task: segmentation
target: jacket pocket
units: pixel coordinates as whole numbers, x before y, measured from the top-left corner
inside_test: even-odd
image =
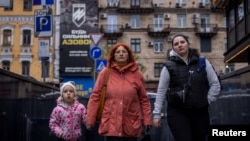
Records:
[[[184,90],[180,90],[180,91],[168,93],[167,96],[167,101],[170,103],[177,103],[175,104],[179,103],[183,103],[185,101],[184,97],[185,99]]]
[[[141,119],[139,115],[136,115],[131,113],[127,113],[127,114],[124,119],[123,124],[123,129],[124,133],[126,136],[130,136],[135,137],[140,135],[141,131],[142,126],[141,128],[142,123]]]
[[[110,114],[108,113],[103,113],[103,118],[102,116],[99,130],[100,134],[104,134],[109,132],[109,131],[110,125],[109,127],[110,123],[109,124],[110,120],[109,122],[110,116]]]

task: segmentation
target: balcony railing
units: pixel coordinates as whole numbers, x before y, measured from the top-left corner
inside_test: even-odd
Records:
[[[101,25],[100,30],[100,32],[104,34],[104,37],[121,37],[123,33],[124,27],[123,29],[123,25]]]
[[[130,5],[126,5],[126,6],[118,4],[117,11],[119,13],[125,13],[130,14],[130,13],[134,14],[133,13],[137,14],[139,13],[143,14],[148,13],[153,13],[155,11],[153,7],[149,4],[141,3],[130,3]]]
[[[147,31],[149,36],[152,37],[166,37],[170,34],[171,30],[170,25],[168,24],[152,24],[148,25]]]
[[[198,24],[195,29],[196,35],[201,36],[213,36],[217,34],[218,30],[218,28],[217,24]]]

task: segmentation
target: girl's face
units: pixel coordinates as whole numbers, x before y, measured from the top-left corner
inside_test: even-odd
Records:
[[[182,57],[186,56],[188,54],[189,44],[185,39],[184,37],[180,36],[176,37],[175,37],[173,41],[173,48],[176,53],[177,53]]]
[[[63,99],[68,105],[72,105],[74,103],[75,97],[75,93],[74,88],[69,85],[66,85],[63,90],[62,97],[63,95]]]
[[[123,46],[119,46],[116,50],[114,56],[115,61],[118,63],[124,63],[128,61],[128,52]]]

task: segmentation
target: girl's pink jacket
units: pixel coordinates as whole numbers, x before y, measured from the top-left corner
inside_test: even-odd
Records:
[[[98,131],[100,135],[109,136],[135,137],[140,137],[142,130],[142,125],[151,125],[151,107],[149,99],[146,93],[142,74],[135,63],[131,63],[121,69],[116,64],[112,64],[109,79],[107,85],[107,92],[102,117]],[[87,107],[87,113],[86,124],[91,125],[95,125],[97,112],[101,90],[104,84],[104,78],[106,74],[106,67],[99,74],[95,84],[93,92],[90,97]]]
[[[82,134],[81,131],[81,122],[85,122],[86,113],[86,109],[85,106],[77,101],[76,100],[72,106],[70,106],[68,105],[63,102],[59,102],[58,104],[53,110],[50,117],[49,126],[51,130],[51,132],[57,136],[59,138],[61,138],[68,141],[74,141],[80,138]]]

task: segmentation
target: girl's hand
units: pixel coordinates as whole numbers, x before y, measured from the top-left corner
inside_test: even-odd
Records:
[[[57,101],[57,104],[61,102],[63,100],[62,96],[59,96],[56,101]]]
[[[87,124],[86,126],[87,130],[92,130],[94,126],[92,125]]]

